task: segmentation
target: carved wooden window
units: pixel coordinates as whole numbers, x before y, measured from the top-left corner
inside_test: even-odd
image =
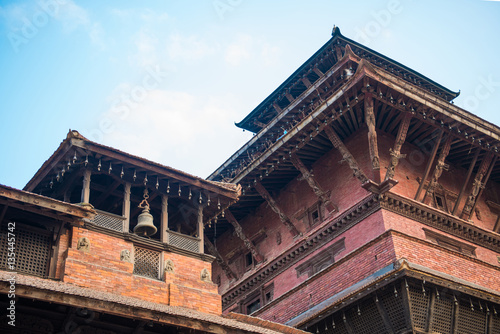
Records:
[[[454,239],[448,237],[425,228],[423,228],[427,240],[431,241],[431,242],[451,250],[459,252],[464,254],[470,256],[476,257],[475,251],[476,247],[470,245]]]
[[[244,257],[245,265],[245,269],[247,270],[253,267],[255,261],[254,260],[253,255],[249,252],[247,253],[246,253]]]
[[[133,274],[159,280],[161,279],[160,274],[161,253],[160,252],[147,249],[139,247],[134,247],[134,267]]]
[[[308,218],[309,224],[310,226],[314,226],[318,224],[322,221],[322,207],[320,202],[316,203],[316,204],[309,208],[308,213]]]
[[[249,297],[242,303],[242,313],[249,315],[250,314],[256,311],[267,304],[273,300],[274,296],[274,283],[269,284],[271,285],[261,287],[258,291],[254,293]]]
[[[345,249],[345,238],[343,238],[333,244],[323,251],[296,267],[297,277],[299,277],[304,274],[306,274],[310,277],[315,274],[323,270],[328,267],[335,262],[335,257],[341,252]]]
[[[246,314],[251,314],[261,308],[261,301],[260,297],[258,297],[246,304],[245,305]]]
[[[42,277],[47,277],[50,263],[50,251],[52,244],[52,234],[45,230],[39,229],[13,222],[10,222],[3,225],[0,234],[0,269],[12,269],[8,264],[8,254],[13,252],[15,261],[13,264],[15,266],[14,271]],[[7,230],[10,226],[11,230]]]

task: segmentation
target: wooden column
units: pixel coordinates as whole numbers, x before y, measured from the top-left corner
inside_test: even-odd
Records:
[[[343,143],[335,132],[332,127],[326,126],[324,129],[329,139],[332,143],[335,148],[339,150],[342,155],[343,159],[342,161],[346,161],[353,172],[354,176],[363,184],[369,181],[368,179],[362,170],[360,169],[358,164],[352,155]]]
[[[338,211],[337,206],[332,203],[327,192],[324,191],[312,174],[303,163],[297,155],[294,152],[291,156],[291,161],[296,169],[300,171],[303,177],[307,182],[314,192],[316,196],[320,199],[323,204],[328,211],[329,212]]]
[[[452,311],[451,331],[452,334],[459,334],[458,329],[459,309],[460,309],[458,300],[457,300],[455,294],[454,297],[454,305]]]
[[[492,158],[492,153],[488,153],[483,159],[480,166],[473,183],[471,192],[468,197],[461,214],[460,218],[465,219],[469,219],[472,212],[473,206],[475,206],[475,202],[480,190],[484,186],[482,181],[487,171],[487,169],[491,162]]]
[[[422,201],[425,202],[426,198],[429,197],[431,202],[432,202],[433,197],[435,189],[438,184],[438,181],[441,175],[443,170],[448,170],[449,166],[444,162],[449,153],[451,145],[452,136],[453,135],[449,134],[445,143],[441,151],[436,164],[433,175],[431,179],[426,192]]]
[[[441,131],[437,140],[433,148],[431,155],[428,160],[428,161],[424,174],[417,191],[414,199],[417,201],[423,188],[428,176],[430,172],[431,167],[433,163],[443,135],[443,131]]]
[[[477,148],[472,161],[469,167],[465,181],[461,189],[457,199],[454,207],[452,213],[454,215],[456,214],[462,198],[468,184],[474,168],[481,150],[480,148]]]
[[[366,92],[364,102],[365,118],[368,129],[368,141],[369,147],[370,159],[372,163],[372,169],[376,171],[380,169],[378,148],[376,128],[376,121],[374,111],[374,103],[373,94]],[[375,172],[375,175],[380,174],[377,172]],[[376,182],[380,182],[380,180],[375,180]]]
[[[198,222],[198,238],[200,239],[199,248],[199,253],[204,253],[204,233],[203,214],[203,206],[199,204],[198,207],[198,216],[197,214]],[[168,222],[167,224],[167,230],[168,228]]]
[[[81,198],[81,202],[84,203],[91,203],[89,202],[90,198],[90,189],[91,173],[90,169],[85,169],[83,175],[83,185]]]
[[[129,232],[130,228],[130,202],[131,188],[131,184],[127,182],[126,182],[124,186],[123,200],[122,209],[122,216],[125,217],[124,224],[124,232]]]
[[[243,241],[248,251],[250,251],[257,263],[263,262],[264,258],[257,250],[255,246],[253,244],[247,237],[243,231],[242,227],[241,226],[235,218],[233,214],[228,210],[226,210],[225,213],[226,218],[231,224],[234,228],[237,236]]]
[[[386,173],[385,180],[393,179],[395,174],[395,170],[401,158],[405,158],[407,154],[402,154],[400,153],[402,145],[405,141],[412,115],[411,113],[406,113],[399,126],[398,132],[394,146],[394,148],[389,150],[391,156],[389,165]]]
[[[228,279],[238,279],[237,275],[234,273],[213,244],[212,243],[206,236],[203,236],[204,242],[204,243],[207,247],[210,254],[211,254],[215,257],[217,262],[221,267],[225,274]]]
[[[63,197],[63,201],[69,203],[70,201],[70,197],[71,193],[68,189],[66,192],[65,190]]]
[[[283,224],[287,227],[291,234],[295,237],[299,235],[299,233],[296,227],[292,221],[281,209],[275,201],[264,187],[259,181],[256,181],[255,188],[260,195],[269,205],[274,212],[278,214]]]
[[[161,224],[160,239],[162,243],[167,243],[169,242],[169,238],[168,229],[169,231],[168,222],[168,196],[166,195],[161,195],[161,208],[162,206],[161,215]]]

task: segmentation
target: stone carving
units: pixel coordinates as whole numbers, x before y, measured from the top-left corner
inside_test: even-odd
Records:
[[[208,269],[204,268],[201,272],[201,280],[207,282],[211,282],[209,270],[208,272]]]
[[[174,264],[172,260],[168,259],[165,262],[165,267],[164,271],[167,273],[174,273]]]
[[[82,252],[87,252],[89,251],[90,243],[89,239],[87,237],[83,237],[79,239],[77,245],[77,250],[84,251]]]
[[[120,256],[120,260],[126,262],[132,262],[131,259],[131,254],[129,250],[125,249],[121,251]]]

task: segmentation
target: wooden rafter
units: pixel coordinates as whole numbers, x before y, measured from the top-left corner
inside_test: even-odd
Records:
[[[477,148],[472,161],[469,167],[466,177],[454,206],[452,213],[454,215],[456,214],[462,198],[468,184],[474,168],[481,150],[480,148]]]
[[[364,173],[360,168],[357,162],[347,148],[343,143],[335,132],[332,127],[327,126],[324,130],[330,140],[335,148],[339,150],[342,155],[344,161],[346,161],[353,172],[354,176],[363,184],[368,183],[368,179]]]
[[[485,177],[481,187],[479,193],[476,197],[474,203],[470,212],[474,212],[475,208],[477,204],[478,199],[480,198],[489,179],[493,169],[496,163],[498,156],[495,155],[490,165],[487,173]],[[470,217],[470,213],[469,214],[469,219]]]
[[[261,196],[269,205],[274,212],[278,214],[283,224],[287,227],[289,231],[294,237],[300,235],[292,219],[287,216],[282,210],[276,202],[265,188],[259,181],[255,181],[254,187]]]
[[[402,120],[399,127],[398,132],[394,146],[394,148],[390,150],[391,159],[386,173],[385,180],[393,179],[395,174],[395,170],[399,162],[399,159],[406,157],[406,154],[402,154],[400,153],[402,145],[405,141],[412,115],[411,113],[406,113],[405,117]]]
[[[296,169],[300,171],[303,177],[314,192],[315,194],[321,201],[324,205],[326,209],[330,212],[338,211],[338,207],[334,204],[332,202],[327,192],[323,190],[316,178],[314,177],[313,173],[309,170],[294,152],[291,156],[291,161]]]
[[[232,213],[228,210],[226,210],[225,213],[226,218],[233,227],[234,227],[236,234],[243,242],[248,251],[250,251],[255,260],[259,263],[264,261],[264,257],[261,255],[253,244],[251,240],[248,239],[241,226]]]
[[[370,159],[372,163],[372,169],[376,170],[380,170],[379,157],[378,146],[377,141],[376,122],[373,105],[374,101],[372,93],[366,93],[364,101],[365,119],[367,124],[368,130],[368,141],[369,147]]]

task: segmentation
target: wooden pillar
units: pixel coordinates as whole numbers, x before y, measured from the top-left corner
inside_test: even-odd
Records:
[[[343,159],[342,161],[346,161],[353,172],[354,176],[363,184],[368,183],[368,179],[362,170],[360,169],[358,164],[352,155],[347,148],[343,143],[335,132],[331,126],[325,126],[325,132],[335,148],[339,150],[342,155]]]
[[[287,227],[291,234],[295,237],[299,235],[299,233],[296,227],[292,221],[281,209],[276,202],[260,182],[256,180],[255,184],[255,188],[260,195],[269,205],[274,212],[278,214],[281,221]]]
[[[127,182],[126,182],[124,186],[124,192],[122,208],[122,216],[125,218],[124,223],[123,230],[128,233],[130,229],[130,206],[131,206],[130,202],[131,188],[131,184]]]
[[[426,192],[422,201],[425,203],[426,198],[429,197],[431,202],[432,202],[434,194],[435,189],[438,185],[438,181],[441,175],[443,170],[448,170],[449,166],[444,162],[449,153],[451,145],[452,136],[453,135],[449,134],[445,143],[441,151],[436,164],[433,175],[431,179]]]
[[[161,224],[160,239],[162,243],[167,243],[169,242],[168,225],[168,196],[166,195],[161,195],[162,210],[161,211]]]
[[[430,172],[431,167],[433,163],[443,135],[443,131],[441,131],[437,140],[433,148],[431,155],[428,160],[428,161],[424,174],[417,191],[414,199],[417,201],[423,188],[428,176]]]
[[[199,253],[204,253],[204,233],[203,214],[203,207],[202,205],[198,205],[198,216],[197,214],[198,222],[198,237],[200,241],[199,244]],[[168,228],[168,223],[167,225],[167,230]]]
[[[405,158],[407,154],[402,154],[400,153],[402,146],[405,141],[412,115],[411,113],[406,113],[403,118],[399,126],[398,132],[394,146],[394,148],[389,150],[391,156],[389,165],[386,173],[385,180],[393,179],[395,174],[395,170],[401,158]]]
[[[296,154],[294,152],[291,156],[291,161],[295,168],[300,171],[303,177],[314,192],[316,196],[320,199],[323,204],[328,211],[329,212],[338,211],[337,206],[332,203],[327,192],[324,191],[318,182]]]
[[[473,183],[471,192],[467,199],[461,214],[460,218],[465,219],[469,219],[472,212],[473,207],[475,206],[475,202],[480,190],[484,185],[482,181],[487,171],[487,169],[491,162],[492,158],[492,153],[488,153],[483,159],[480,166]]]
[[[253,244],[247,237],[243,231],[242,227],[241,226],[230,211],[226,209],[225,214],[225,215],[227,219],[231,224],[234,228],[237,236],[243,241],[248,251],[250,251],[257,263],[263,262],[264,258],[257,250],[255,246]]]
[[[469,167],[469,169],[465,180],[459,194],[452,212],[453,216],[454,215],[456,214],[462,198],[468,184],[474,168],[476,164],[479,154],[481,150],[480,148],[477,148],[472,161]]]
[[[367,124],[368,130],[368,141],[369,147],[370,159],[372,163],[372,168],[375,172],[374,175],[380,177],[379,169],[380,169],[378,148],[376,128],[376,121],[374,111],[374,102],[373,95],[367,92],[365,95],[364,103],[365,119]],[[377,179],[376,182],[380,182],[380,179]]]
[[[63,201],[69,203],[70,201],[70,197],[71,193],[68,189],[66,192],[65,190],[63,197]]]
[[[216,259],[217,262],[220,266],[228,279],[238,279],[237,275],[233,272],[229,266],[218,251],[212,242],[205,236],[203,236],[205,245],[207,246],[209,253],[213,255]]]
[[[459,303],[454,294],[454,305],[452,311],[451,331],[452,334],[459,334],[458,329],[459,309]]]
[[[91,173],[90,169],[85,169],[83,175],[83,185],[81,198],[81,202],[84,203],[90,203],[90,189]]]

